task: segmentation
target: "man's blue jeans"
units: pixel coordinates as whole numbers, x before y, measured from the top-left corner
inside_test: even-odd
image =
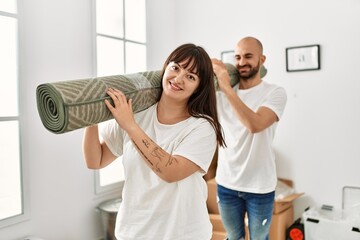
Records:
[[[245,214],[247,211],[249,229],[251,238],[251,240],[268,240],[269,231],[270,227],[274,202],[275,191],[264,194],[258,194],[245,192],[241,192],[225,188],[221,185],[217,185],[217,189],[219,201],[218,203],[221,217],[223,223],[227,233],[227,240],[236,240],[245,239],[245,226],[244,222]]]

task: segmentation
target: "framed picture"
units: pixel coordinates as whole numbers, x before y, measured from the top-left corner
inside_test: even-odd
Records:
[[[320,69],[320,45],[308,45],[306,46],[290,47],[286,48],[286,71],[289,72],[301,71],[318,70]]]
[[[235,60],[234,58],[235,56],[235,52],[233,51],[224,51],[222,52],[221,53],[221,58],[222,62],[227,63],[234,64]]]

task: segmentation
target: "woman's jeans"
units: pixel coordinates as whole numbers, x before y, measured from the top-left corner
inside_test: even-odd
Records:
[[[245,225],[244,223],[245,213],[247,213],[249,230],[250,232],[251,240],[268,240],[269,231],[270,227],[274,202],[275,191],[264,194],[258,194],[246,192],[242,192],[229,189],[217,184],[217,189],[219,201],[218,203],[221,217],[223,223],[227,233],[227,240],[238,240],[245,239]]]

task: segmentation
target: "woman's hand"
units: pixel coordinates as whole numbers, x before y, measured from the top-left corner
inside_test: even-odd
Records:
[[[111,88],[107,89],[107,93],[112,99],[114,103],[114,107],[110,102],[110,101],[106,99],[105,102],[106,105],[121,128],[128,132],[134,127],[136,127],[136,123],[133,116],[132,104],[132,100],[127,100],[125,95],[119,90]]]

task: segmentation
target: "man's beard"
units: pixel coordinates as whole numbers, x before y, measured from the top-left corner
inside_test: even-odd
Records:
[[[260,63],[258,63],[258,65],[254,67],[251,67],[251,65],[244,65],[250,67],[250,71],[245,73],[240,71],[240,67],[238,65],[238,70],[240,75],[240,79],[245,81],[251,79],[259,72],[260,68]]]

